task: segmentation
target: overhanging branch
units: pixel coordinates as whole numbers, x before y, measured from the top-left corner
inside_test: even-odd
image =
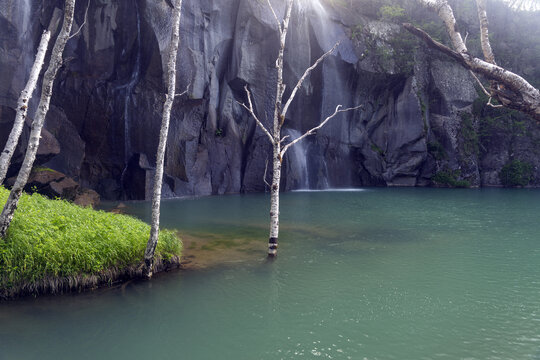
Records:
[[[250,92],[247,85],[245,85],[244,88],[246,92],[248,100],[249,107],[247,106],[243,103],[237,102],[239,104],[247,110],[252,116],[255,120],[257,124],[263,131],[268,137],[271,143],[274,144],[274,139],[270,133],[258,118],[254,110]]]
[[[284,106],[282,113],[283,117],[285,117],[287,113],[288,109],[296,94],[299,89],[301,88],[302,84],[310,73],[328,56],[339,46],[340,42],[338,41],[332,48],[317,59],[315,63],[306,70],[303,75],[299,80],[292,92],[289,98]]]
[[[317,126],[309,130],[301,136],[296,139],[292,141],[288,144],[284,146],[280,153],[281,157],[283,157],[289,148],[303,139],[308,136],[315,134],[315,132],[321,128],[330,120],[335,117],[338,113],[351,111],[362,107],[362,105],[354,107],[343,109],[341,109],[343,105],[338,105],[333,113],[330,115],[322,122]]]

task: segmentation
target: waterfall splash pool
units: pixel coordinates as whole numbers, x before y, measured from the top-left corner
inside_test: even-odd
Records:
[[[295,192],[282,195],[280,246],[278,258],[270,263],[265,258],[269,201],[266,195],[239,195],[163,201],[162,226],[179,229],[190,236],[199,233],[212,234],[221,239],[257,239],[261,248],[238,261],[195,271],[182,271],[163,274],[150,281],[134,281],[119,287],[82,294],[0,303],[0,359],[103,359],[107,358],[255,359],[327,358],[338,359],[540,359],[540,343],[540,190],[369,189],[355,192]],[[149,203],[128,203],[126,211],[147,220],[150,212]]]

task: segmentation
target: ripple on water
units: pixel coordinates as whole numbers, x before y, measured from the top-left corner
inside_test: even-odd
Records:
[[[536,218],[540,210],[540,192],[490,191],[448,191],[444,189],[376,189],[357,193],[333,192],[283,194],[279,257],[270,263],[265,258],[267,234],[267,195],[234,196],[163,202],[163,223],[166,227],[179,229],[186,239],[186,254],[195,249],[203,260],[203,248],[217,260],[203,270],[165,274],[149,282],[134,282],[125,287],[98,294],[25,301],[0,306],[2,353],[6,358],[60,358],[65,354],[78,353],[80,358],[127,357],[176,357],[180,354],[187,359],[295,359],[300,357],[346,359],[540,359],[540,253],[536,239],[540,229]],[[127,204],[126,211],[145,219],[149,216],[148,204]],[[198,242],[190,249],[190,240]],[[223,256],[232,261],[223,263]]]

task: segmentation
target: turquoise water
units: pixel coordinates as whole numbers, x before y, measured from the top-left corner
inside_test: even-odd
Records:
[[[264,256],[267,233],[268,196],[262,195],[230,196],[168,201],[163,203],[162,224],[167,227],[252,236],[261,239],[261,254],[246,262],[206,270],[168,273],[149,281],[132,282],[123,287],[84,294],[23,300],[0,304],[0,359],[297,359],[540,359],[540,190],[371,189],[358,192],[327,192],[287,193],[282,196],[280,247],[278,260],[268,263]],[[149,212],[148,203],[129,204],[128,212],[147,219]]]

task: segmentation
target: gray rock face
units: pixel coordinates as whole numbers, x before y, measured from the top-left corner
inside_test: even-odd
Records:
[[[493,149],[471,150],[463,129],[463,114],[469,114],[477,94],[471,76],[461,67],[422,48],[415,51],[412,70],[404,70],[392,40],[400,30],[399,26],[374,19],[374,15],[334,8],[318,1],[300,0],[293,12],[285,57],[285,79],[289,92],[305,69],[338,41],[342,41],[337,51],[312,73],[293,103],[285,123],[289,133],[299,134],[318,124],[340,104],[344,106],[362,105],[364,109],[339,115],[312,137],[305,140],[285,158],[283,189],[364,186],[427,186],[436,172],[445,169],[457,170],[474,185],[499,185],[498,172],[510,157],[508,148],[517,142],[499,134],[503,142],[493,142]],[[46,127],[61,149],[46,165],[78,180],[82,186],[94,189],[105,199],[145,199],[150,195],[164,92],[164,73],[171,24],[169,4],[161,0],[96,0],[90,4],[87,24],[78,37],[69,42],[65,56],[68,60],[58,76]],[[275,63],[278,41],[275,21],[264,1],[244,0],[184,1],[178,69],[178,93],[189,87],[188,95],[177,99],[173,108],[166,156],[164,196],[221,194],[265,190],[263,177],[271,149],[265,136],[238,103],[245,101],[244,85],[250,86],[259,116],[269,128],[275,93]],[[42,29],[59,10],[61,2],[53,0],[29,1],[4,1],[0,5],[0,97],[2,134],[32,61],[34,49]],[[82,1],[77,11],[76,23],[81,24],[85,15]],[[535,142],[531,140],[518,151],[525,153]],[[276,2],[276,13],[283,14],[283,2]],[[473,118],[468,126],[478,131],[478,122]]]

